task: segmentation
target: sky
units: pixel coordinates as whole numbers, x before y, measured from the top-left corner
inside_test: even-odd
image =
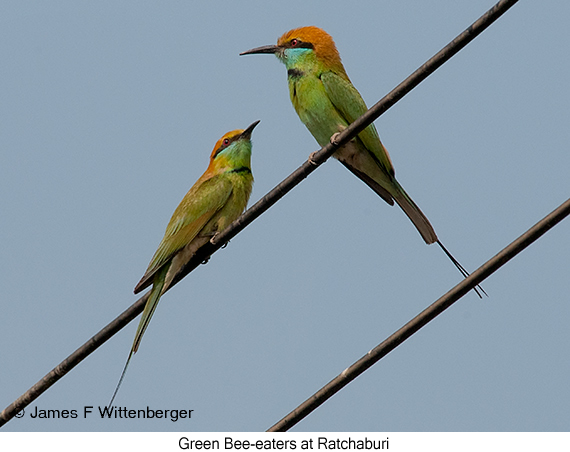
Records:
[[[241,51],[275,42],[282,33],[302,25],[318,25],[334,36],[348,75],[371,106],[495,4],[494,0],[416,2],[409,0],[346,2],[335,1],[243,2],[7,1],[0,4],[0,193],[1,274],[0,410],[7,406],[139,298],[131,293],[147,266],[179,201],[207,166],[212,147],[223,134],[261,120],[253,134],[252,168],[255,180],[250,206],[319,149],[290,104],[285,68],[273,55],[238,56]],[[401,209],[389,206],[332,158],[162,298],[114,404],[131,409],[193,410],[191,419],[102,419],[97,415],[83,416],[84,407],[108,404],[133,341],[138,317],[31,404],[22,418],[11,420],[2,431],[264,431],[459,282],[462,277],[436,245],[427,247]],[[375,122],[402,185],[432,222],[441,240],[466,268],[474,270],[569,198],[570,80],[570,5],[566,0],[522,1]],[[569,293],[570,220],[564,221],[482,283],[490,297],[480,300],[473,291],[294,427],[293,431],[568,431],[570,414]],[[36,410],[76,410],[78,418],[40,419],[29,416]]]

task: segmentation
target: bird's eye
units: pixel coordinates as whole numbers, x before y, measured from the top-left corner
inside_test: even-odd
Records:
[[[290,42],[291,47],[296,47],[298,45],[299,41],[296,39],[292,39]]]
[[[223,143],[226,147],[229,143],[229,139],[227,138],[223,140]]]

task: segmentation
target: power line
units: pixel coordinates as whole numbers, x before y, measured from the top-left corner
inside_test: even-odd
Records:
[[[448,308],[477,285],[518,254],[570,214],[570,199],[569,199],[489,260],[423,311],[331,381],[270,428],[268,432],[280,432],[288,430],[365,371]]]
[[[341,146],[349,141],[458,52],[515,4],[519,0],[501,0],[469,27],[378,102],[363,115],[351,124],[342,132],[335,136],[335,140],[311,155],[308,161],[302,165],[256,203],[228,227],[200,249],[192,259],[177,274],[169,288],[171,288],[267,210],[329,158]],[[7,422],[55,383],[142,312],[148,296],[147,293],[48,373],[39,381],[0,413],[0,427]]]

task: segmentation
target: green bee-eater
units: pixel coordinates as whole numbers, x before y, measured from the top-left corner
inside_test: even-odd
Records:
[[[138,348],[162,294],[167,290],[173,279],[183,266],[187,263],[197,250],[209,241],[214,235],[227,227],[244,211],[251,193],[253,182],[251,167],[251,135],[253,130],[260,121],[256,121],[244,130],[235,130],[227,133],[218,140],[212,152],[208,168],[186,194],[174,212],[166,229],[165,234],[144,275],[134,290],[135,295],[152,284],[152,288],[143,312],[128,359],[110,404],[113,402],[131,358]]]
[[[255,48],[240,54],[273,54],[284,63],[287,69],[290,98],[295,109],[300,118],[321,146],[325,146],[334,136],[367,111],[367,107],[360,94],[351,82],[343,66],[339,53],[331,36],[323,30],[313,25],[290,30],[280,37],[277,44]],[[364,182],[391,206],[395,200],[415,226],[427,244],[437,243],[465,277],[469,274],[440,242],[432,226],[427,218],[395,178],[395,171],[387,151],[382,144],[374,124],[371,124],[354,139],[335,152],[334,157]]]

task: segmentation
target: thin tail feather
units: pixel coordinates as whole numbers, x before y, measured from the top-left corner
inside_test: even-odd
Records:
[[[106,406],[111,407],[114,400],[116,396],[123,381],[127,368],[134,353],[132,350],[131,351],[126,362],[120,378],[112,397],[108,405]]]
[[[446,248],[438,238],[432,226],[427,218],[396,180],[393,180],[396,190],[393,195],[395,200],[409,218],[420,233],[427,244],[437,243],[451,261],[466,279],[470,274],[454,257]],[[483,298],[482,294],[488,296],[481,286],[477,285],[474,289],[479,298]]]
[[[137,351],[145,331],[149,324],[162,294],[166,277],[170,264],[167,264],[155,274],[153,283],[153,287],[147,301],[140,321],[137,330],[133,344],[118,383],[108,406],[111,406],[117,394],[125,376],[129,364],[132,357]]]
[[[440,247],[457,268],[462,274],[466,279],[470,274],[453,256],[446,248],[441,241],[437,240],[437,242]],[[473,289],[479,297],[479,298],[483,298],[480,292],[482,292],[485,296],[489,296],[480,285],[476,285]]]

